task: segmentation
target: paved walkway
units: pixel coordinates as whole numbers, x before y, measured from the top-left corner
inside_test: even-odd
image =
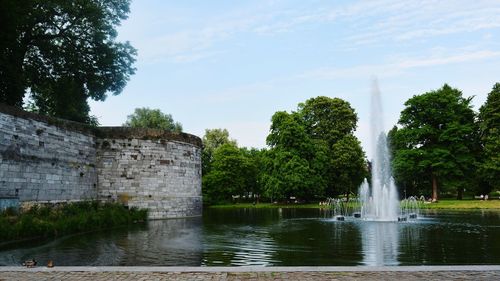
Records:
[[[28,269],[19,267],[0,267],[0,280],[77,280],[81,281],[88,280],[285,280],[289,281],[296,280],[397,280],[401,281],[414,280],[500,280],[500,266],[421,266],[419,267],[57,267],[50,269],[41,267]]]

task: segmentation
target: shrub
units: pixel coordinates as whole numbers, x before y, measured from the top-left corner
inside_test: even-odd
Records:
[[[0,214],[0,239],[3,241],[15,240],[27,238],[42,237],[42,238],[53,237],[87,231],[92,231],[111,228],[130,224],[137,221],[145,221],[147,218],[147,210],[134,208],[128,209],[122,205],[117,203],[83,202],[78,202],[61,205],[47,206],[35,206],[21,214],[14,213],[10,210],[6,210]]]

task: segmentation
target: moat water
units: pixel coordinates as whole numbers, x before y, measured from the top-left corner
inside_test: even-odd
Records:
[[[328,211],[316,209],[210,209],[205,211],[203,217],[155,221],[139,226],[70,236],[48,241],[26,242],[0,247],[0,265],[20,265],[23,260],[34,258],[42,265],[52,259],[55,265],[92,266],[110,266],[114,265],[129,266],[246,266],[250,265],[265,266],[323,265],[329,266],[364,265],[425,265],[500,264],[500,211],[471,211],[467,212],[433,211],[423,211],[423,216],[415,221],[400,223],[395,222],[335,221]]]

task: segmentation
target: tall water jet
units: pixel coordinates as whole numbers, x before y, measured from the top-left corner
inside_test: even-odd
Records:
[[[374,155],[372,160],[371,175],[372,173],[371,189],[366,181],[361,186],[359,191],[361,202],[361,217],[368,220],[391,221],[397,221],[399,212],[399,204],[396,186],[392,177],[389,152],[387,144],[387,137],[383,125],[383,112],[381,102],[381,96],[377,82],[374,78],[372,85],[371,110],[371,145]]]

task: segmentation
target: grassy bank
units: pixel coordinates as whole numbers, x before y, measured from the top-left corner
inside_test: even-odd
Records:
[[[51,207],[47,206],[33,208],[28,211],[18,214],[11,211],[6,211],[0,214],[0,242],[25,239],[30,238],[44,238],[60,236],[75,233],[111,228],[129,224],[139,221],[143,221],[147,219],[147,210],[140,210],[133,208],[129,210],[120,204],[92,202],[80,202],[76,203],[69,203],[64,205]]]
[[[285,204],[263,203],[256,204],[248,203],[227,204],[207,206],[209,207],[207,208],[264,208],[262,209],[271,208],[319,208],[321,207],[326,208],[326,206],[321,206],[316,202],[317,203],[297,204]]]
[[[490,200],[486,201],[480,200],[453,200],[445,199],[435,203],[421,204],[421,209],[461,209],[465,210],[470,209],[500,209],[500,200]],[[215,205],[207,207],[209,208],[276,208],[326,208],[326,206],[320,206],[319,203],[297,204],[284,204],[262,203],[257,204],[247,203],[239,203],[237,204],[233,204]]]
[[[426,204],[421,204],[421,208],[426,209],[461,209],[465,210],[470,209],[500,209],[500,200],[489,200],[485,201],[481,200],[440,200],[439,202]]]

